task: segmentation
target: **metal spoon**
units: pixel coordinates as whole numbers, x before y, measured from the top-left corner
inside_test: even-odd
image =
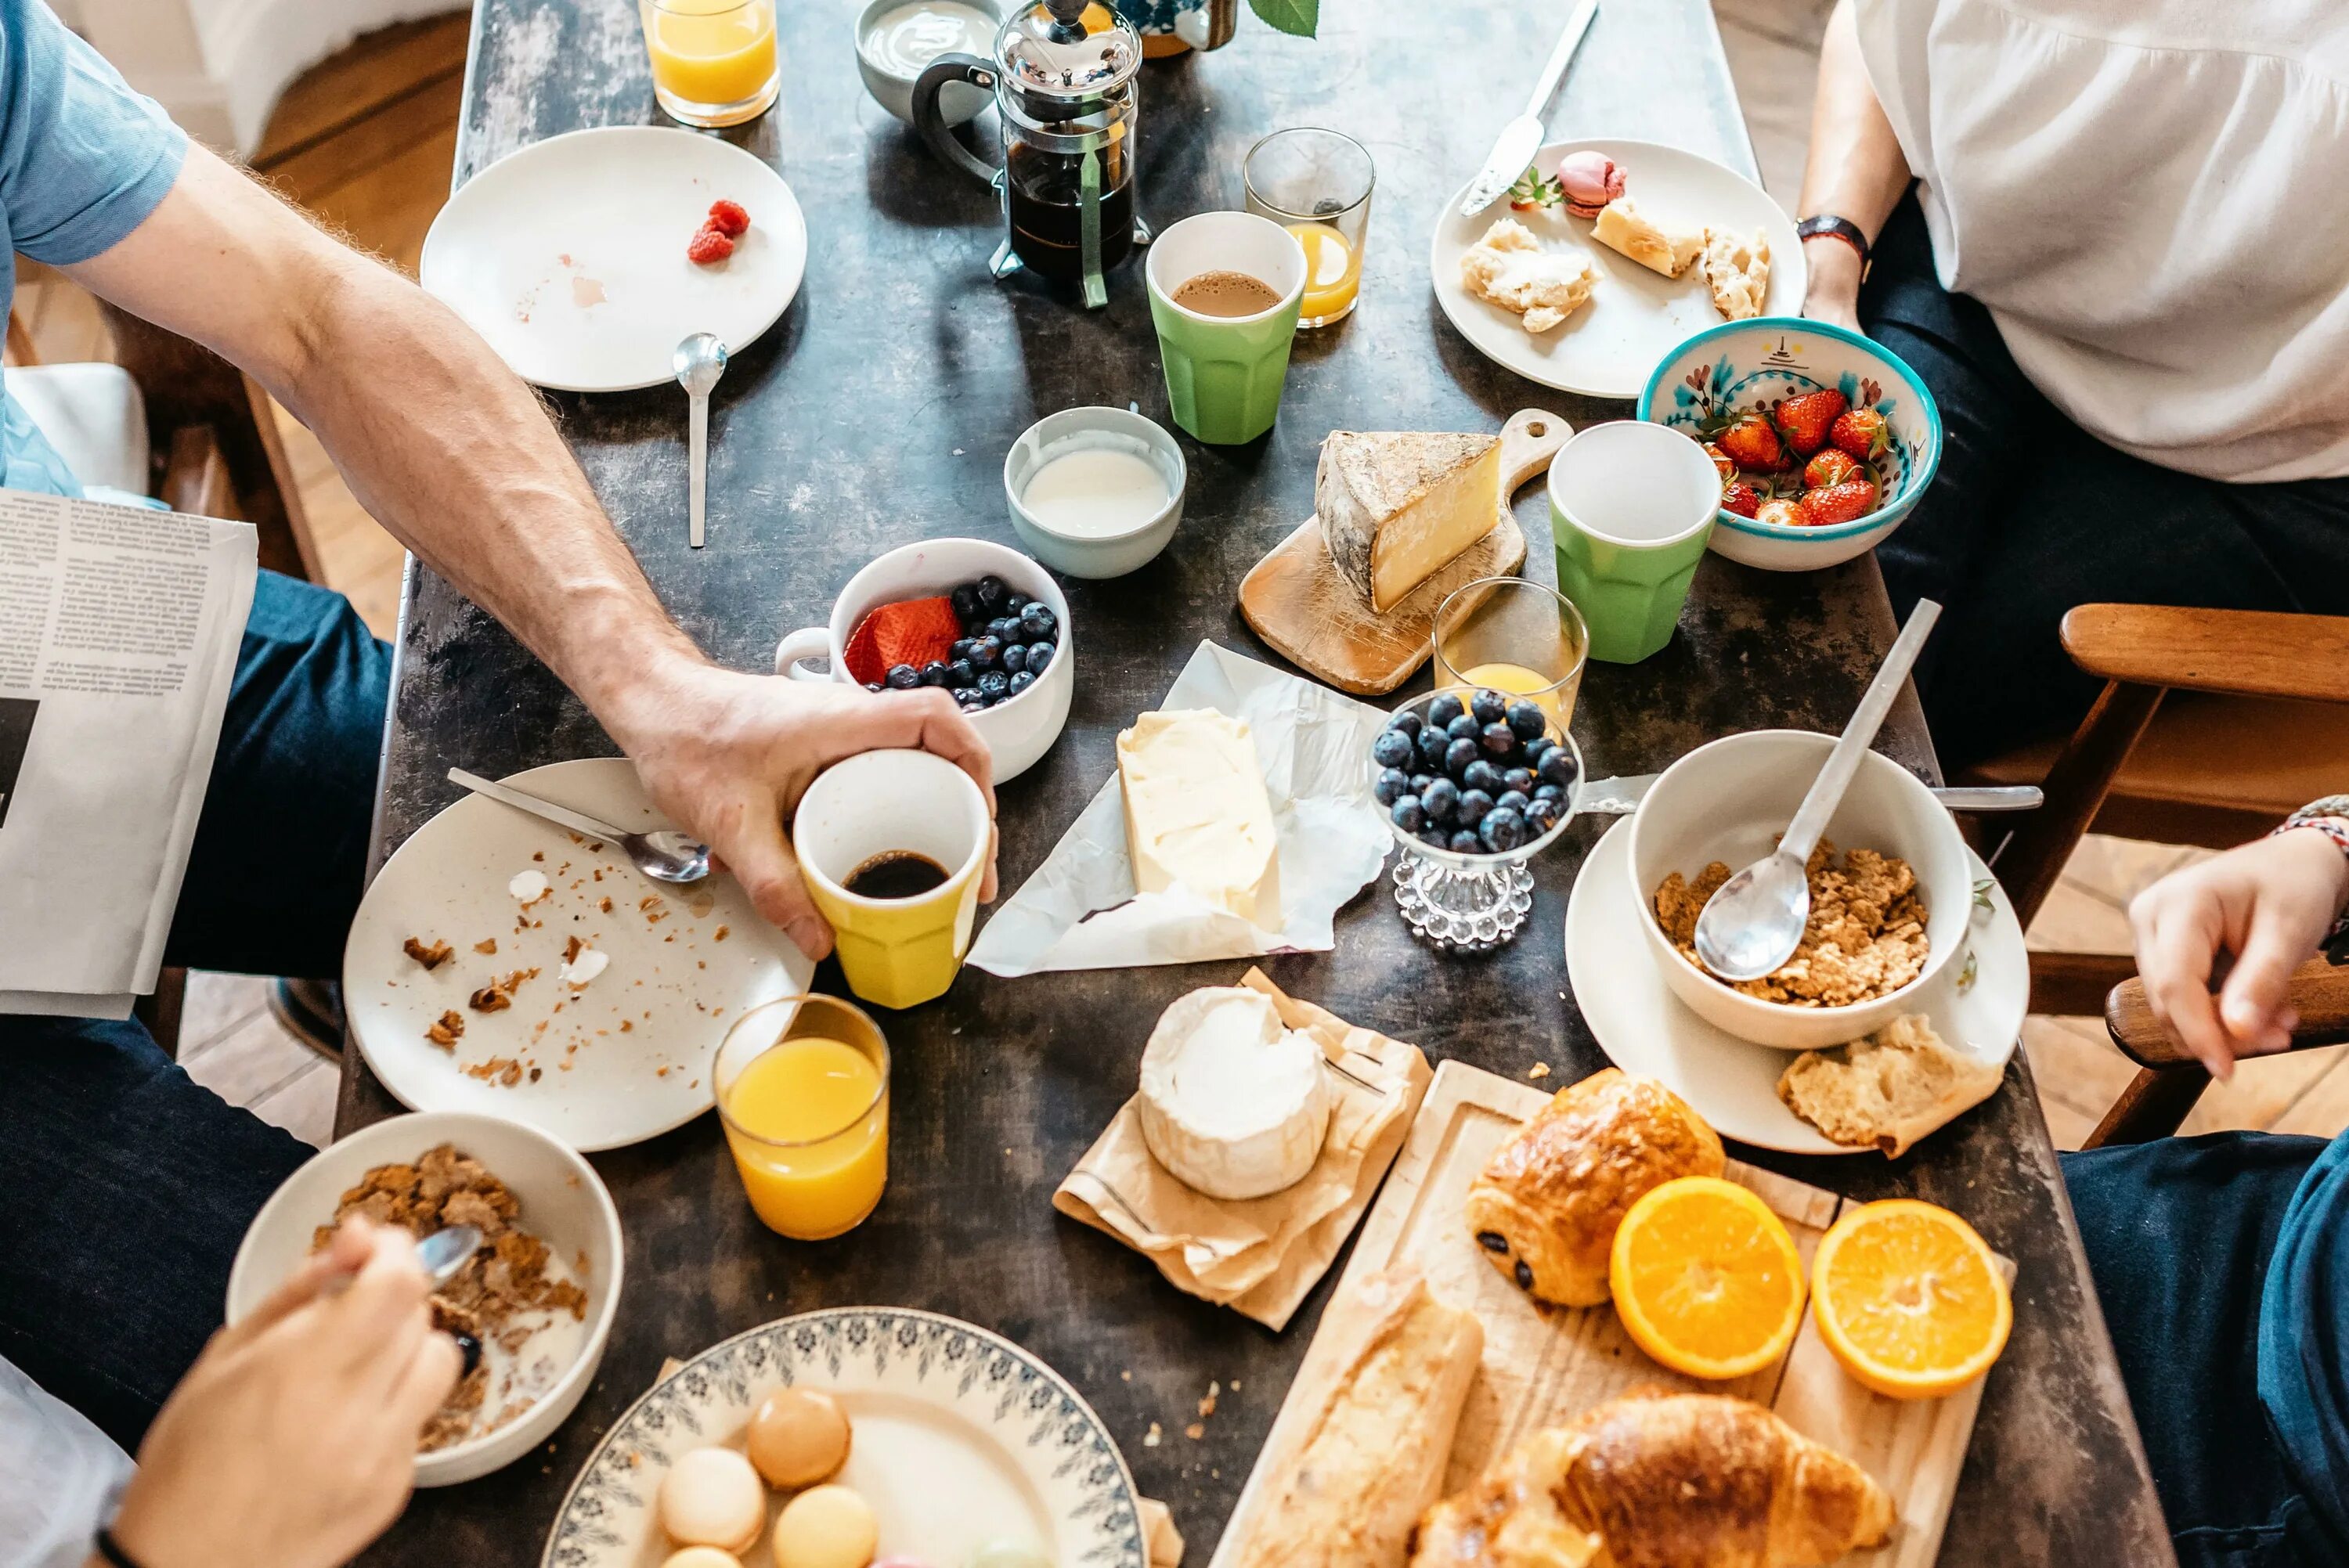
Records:
[[[721,341],[710,333],[695,333],[680,342],[673,354],[673,368],[677,380],[689,397],[689,547],[698,549],[705,545],[709,397],[728,366],[728,354]]]
[[[470,1224],[458,1224],[447,1227],[425,1238],[417,1244],[418,1257],[435,1288],[446,1283],[456,1274],[481,1244],[482,1235],[479,1228]]]
[[[678,830],[664,829],[643,834],[624,831],[587,815],[453,767],[446,777],[470,790],[587,837],[617,845],[644,875],[659,882],[682,884],[698,882],[708,875],[710,868],[709,848]]]
[[[1805,931],[1810,900],[1806,864],[1942,609],[1935,601],[1920,600],[1804,799],[1774,853],[1739,872],[1713,894],[1699,917],[1693,938],[1699,958],[1716,975],[1733,982],[1757,979],[1778,969],[1794,954]]]

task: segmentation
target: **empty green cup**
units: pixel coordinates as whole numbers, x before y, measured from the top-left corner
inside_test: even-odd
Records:
[[[1276,419],[1308,273],[1302,247],[1284,228],[1267,219],[1242,211],[1216,211],[1193,215],[1168,227],[1153,242],[1145,269],[1150,304],[1159,340],[1173,418],[1179,427],[1205,443],[1240,445],[1269,431]],[[1237,317],[1203,314],[1176,304],[1174,295],[1192,278],[1219,270],[1245,273],[1281,294],[1278,304],[1259,313]]]
[[[1588,657],[1615,664],[1637,663],[1668,645],[1713,527],[1721,492],[1719,473],[1698,443],[1675,428],[1640,421],[1617,421],[1588,427],[1571,438],[1551,460],[1548,485],[1559,590],[1580,611],[1588,628]]]

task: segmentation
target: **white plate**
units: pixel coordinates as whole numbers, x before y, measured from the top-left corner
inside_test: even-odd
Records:
[[[729,1025],[750,1006],[805,990],[814,965],[757,913],[732,877],[719,873],[689,889],[647,881],[611,845],[593,853],[562,829],[471,794],[430,820],[395,853],[367,892],[346,949],[343,995],[353,1034],[371,1070],[403,1104],[419,1110],[471,1110],[525,1121],[584,1152],[634,1143],[679,1126],[714,1105],[710,1065]],[[514,774],[505,781],[624,829],[667,826],[647,803],[632,763],[618,758],[562,762]],[[558,975],[573,933],[610,955],[609,966],[583,990],[571,995]],[[486,1015],[469,1008],[468,996],[492,978],[535,966],[541,974],[519,985],[509,1010]],[[507,1057],[541,1071],[510,1087],[466,1075],[462,1067]],[[510,878],[533,868],[547,875],[554,892],[525,913],[507,890]],[[402,951],[407,937],[450,943],[453,955],[429,973]],[[447,1009],[467,1022],[453,1054],[427,1041],[424,1031]],[[492,938],[498,951],[482,955],[474,944]],[[657,893],[663,903],[649,911],[640,902]]]
[[[670,128],[611,127],[569,132],[522,148],[469,180],[440,211],[426,236],[419,266],[421,286],[454,309],[526,380],[549,388],[594,392],[626,390],[671,382],[674,347],[693,332],[710,331],[737,354],[775,322],[793,299],[804,274],[808,237],[800,206],[781,175],[753,155],[716,138]],[[723,196],[744,205],[751,225],[728,261],[705,267],[688,261],[686,249],[712,201]]]
[[[1619,1068],[1661,1079],[1724,1137],[1758,1147],[1798,1153],[1859,1153],[1868,1151],[1831,1142],[1779,1101],[1775,1085],[1795,1054],[1745,1042],[1703,1020],[1673,996],[1643,944],[1637,908],[1630,906],[1627,869],[1630,819],[1625,817],[1605,834],[1584,861],[1570,893],[1565,934],[1567,962],[1577,1004],[1600,1047]],[[1986,1062],[2002,1066],[2014,1050],[2028,1006],[2029,969],[2023,933],[2002,888],[1970,851],[1976,883],[1988,881],[1991,909],[1976,912],[1970,932],[1974,977],[1965,985],[1966,960],[1952,963],[1920,1000],[1942,1040]]]
[[[1589,222],[1568,216],[1562,208],[1517,213],[1505,198],[1470,218],[1458,212],[1465,185],[1445,204],[1433,235],[1430,263],[1436,298],[1452,324],[1487,358],[1540,385],[1593,397],[1635,399],[1660,360],[1688,335],[1721,322],[1698,264],[1671,280],[1591,239]],[[1772,267],[1764,315],[1799,315],[1807,270],[1793,222],[1760,187],[1724,167],[1681,149],[1639,140],[1588,139],[1546,145],[1534,160],[1544,175],[1553,175],[1565,154],[1588,149],[1612,159],[1626,173],[1626,191],[1642,212],[1668,226],[1726,228],[1748,236],[1758,228],[1767,234]],[[1520,315],[1469,295],[1460,284],[1459,259],[1502,216],[1516,219],[1552,249],[1586,253],[1599,275],[1590,302],[1557,327],[1540,335],[1526,332]]]
[[[843,1308],[790,1316],[719,1343],[660,1381],[619,1419],[580,1470],[550,1532],[542,1568],[657,1568],[669,1549],[656,1521],[655,1496],[670,1462],[688,1449],[720,1444],[739,1448],[756,1405],[776,1387],[796,1385],[823,1390],[839,1398],[853,1423],[851,1458],[836,1478],[873,1505],[880,1524],[876,1560],[903,1555],[942,1568],[958,1568],[978,1545],[1001,1538],[1029,1542],[1060,1568],[1146,1568],[1134,1483],[1099,1417],[1065,1380],[1026,1351],[988,1330],[940,1315],[904,1308]],[[768,1536],[740,1559],[745,1568],[771,1568]]]

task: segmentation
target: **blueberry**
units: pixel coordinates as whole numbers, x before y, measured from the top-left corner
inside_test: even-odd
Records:
[[[1461,854],[1476,854],[1482,852],[1481,841],[1476,833],[1464,828],[1452,832],[1447,847],[1454,852]]]
[[[1480,688],[1474,693],[1468,704],[1468,710],[1481,727],[1504,722],[1506,713],[1506,700],[1501,693],[1488,688]]]
[[[1009,674],[1016,675],[1026,672],[1029,654],[1028,645],[1016,643],[1006,645],[1000,656],[1002,667]]]
[[[481,1341],[473,1335],[455,1331],[452,1336],[460,1353],[461,1377],[470,1377],[481,1362],[483,1349]]]
[[[980,694],[991,703],[1008,694],[1009,676],[999,669],[985,671],[978,677],[977,687]]]
[[[1452,779],[1446,778],[1433,780],[1423,796],[1423,803],[1430,821],[1438,824],[1446,824],[1452,821],[1461,798],[1461,791]]]
[[[1494,810],[1507,810],[1522,816],[1529,803],[1529,798],[1523,793],[1516,790],[1506,790],[1495,798]]]
[[[947,683],[947,667],[944,662],[934,660],[924,665],[919,672],[921,684],[926,687],[943,687]]]
[[[1481,790],[1488,795],[1496,794],[1501,788],[1499,781],[1499,769],[1481,757],[1463,771],[1460,781],[1464,789]]]
[[[911,665],[900,664],[892,666],[887,672],[886,684],[891,689],[906,690],[915,689],[923,684],[920,672]]]
[[[969,689],[976,685],[977,668],[969,657],[963,655],[947,664],[946,684],[949,689]]]
[[[999,643],[1008,645],[1019,638],[1019,622],[1015,616],[998,616],[988,622],[984,634],[995,637]]]
[[[1395,714],[1389,721],[1387,728],[1399,732],[1408,737],[1415,737],[1423,727],[1423,720],[1418,713],[1406,710]]]
[[[1506,769],[1502,773],[1500,781],[1504,789],[1512,790],[1529,795],[1536,785],[1536,776],[1529,768],[1518,767]]]
[[[1439,728],[1448,726],[1451,720],[1465,711],[1464,706],[1457,696],[1451,693],[1444,693],[1433,698],[1426,710],[1426,721],[1428,725]]]
[[[1049,641],[1037,641],[1028,645],[1027,667],[1030,673],[1040,676],[1056,653],[1056,645]]]
[[[1036,602],[1029,596],[1014,590],[1007,594],[1004,607],[1007,614],[1018,615],[1023,613],[1027,605]]]
[[[967,637],[955,640],[951,645],[947,655],[948,660],[968,659],[973,646],[973,639]]]
[[[1422,772],[1411,774],[1409,792],[1423,797],[1428,787],[1432,785],[1436,776]]]
[[[987,701],[975,686],[968,686],[951,691],[963,713],[971,713],[981,711],[988,706]]]
[[[882,692],[887,689],[883,683],[875,682],[867,682],[863,684],[868,692],[876,693]]]
[[[975,641],[969,661],[977,671],[985,672],[999,669],[1003,645],[992,635],[982,635]]]
[[[1538,796],[1530,801],[1525,813],[1529,830],[1537,836],[1548,832],[1565,815],[1564,803],[1559,799]]]
[[[1009,591],[1007,584],[999,578],[989,574],[981,577],[975,585],[978,603],[991,613],[999,612],[1005,603]]]
[[[1578,778],[1579,769],[1572,751],[1564,746],[1557,746],[1544,754],[1535,770],[1540,780],[1570,789]]]
[[[1413,792],[1409,776],[1396,767],[1385,767],[1375,779],[1372,790],[1373,798],[1381,806],[1390,806],[1402,794]]]
[[[978,585],[971,583],[966,583],[957,586],[951,591],[949,597],[952,607],[958,619],[967,623],[979,615],[981,607]]]
[[[1505,722],[1495,721],[1486,724],[1481,733],[1483,749],[1495,758],[1506,758],[1515,751],[1517,746],[1517,736]]]
[[[1461,828],[1475,829],[1494,806],[1494,800],[1490,794],[1482,789],[1469,789],[1461,792],[1454,812],[1454,820]]]
[[[1526,767],[1537,767],[1540,757],[1555,748],[1556,742],[1544,735],[1526,740],[1523,748]]]
[[[1450,738],[1441,727],[1430,727],[1423,731],[1417,738],[1418,754],[1423,766],[1429,771],[1442,770]]]
[[[1526,840],[1526,820],[1518,812],[1497,806],[1484,818],[1479,827],[1479,835],[1487,848],[1494,852],[1505,852],[1520,847]]]
[[[1030,640],[1049,639],[1054,634],[1058,619],[1050,608],[1043,603],[1032,602],[1018,609],[1018,614],[1024,631]]]
[[[1534,800],[1548,799],[1557,802],[1562,808],[1566,799],[1566,789],[1562,786],[1547,783],[1537,783],[1529,793]]]
[[[1545,734],[1547,717],[1538,705],[1527,699],[1507,704],[1504,717],[1506,723],[1520,738],[1529,741]]]
[[[1453,739],[1447,743],[1444,757],[1444,770],[1455,778],[1464,779],[1464,769],[1480,758],[1477,744],[1474,739]]]
[[[1382,768],[1392,769],[1407,768],[1416,755],[1417,749],[1409,736],[1397,729],[1381,731],[1372,745],[1371,753],[1373,760]]]
[[[1420,797],[1409,793],[1396,798],[1390,810],[1391,820],[1396,827],[1407,833],[1417,834],[1427,825],[1423,804]]]
[[[1008,696],[1016,696],[1034,684],[1035,677],[1032,673],[1023,670],[1010,675],[1008,688]]]
[[[1431,848],[1441,851],[1449,848],[1449,835],[1447,830],[1439,827],[1430,826],[1423,830],[1418,836],[1421,841]]]
[[[1453,720],[1444,727],[1445,733],[1453,739],[1478,738],[1482,727],[1470,715],[1463,714]]]

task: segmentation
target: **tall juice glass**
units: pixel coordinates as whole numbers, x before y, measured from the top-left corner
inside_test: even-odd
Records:
[[[1548,712],[1562,730],[1569,726],[1589,644],[1583,619],[1574,604],[1554,590],[1525,579],[1485,578],[1463,585],[1439,604],[1432,632],[1437,690],[1485,687],[1531,699]]]
[[[1300,309],[1299,327],[1313,328],[1334,323],[1351,314],[1357,302],[1375,170],[1368,151],[1349,136],[1319,128],[1298,128],[1271,133],[1256,143],[1245,159],[1243,172],[1247,210],[1284,225],[1299,241],[1306,254],[1309,277]]]
[[[749,1010],[730,1027],[719,1053],[714,1079],[722,1125],[752,1207],[765,1225],[788,1238],[819,1240],[837,1236],[857,1226],[878,1203],[886,1181],[889,1055],[885,1037],[871,1017],[848,1001],[806,994],[780,999]]]
[[[775,103],[780,88],[775,0],[638,0],[658,103],[673,119],[696,127],[728,127],[753,119]]]

